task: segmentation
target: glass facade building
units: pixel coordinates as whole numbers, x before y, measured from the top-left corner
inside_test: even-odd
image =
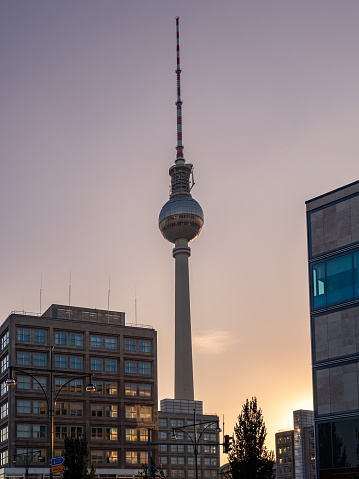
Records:
[[[338,189],[306,202],[307,212],[308,257],[309,271],[311,336],[316,456],[317,479],[345,478],[350,479],[358,478],[359,464],[359,274],[358,270],[359,258],[359,181]]]

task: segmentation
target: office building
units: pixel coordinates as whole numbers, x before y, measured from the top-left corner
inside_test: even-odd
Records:
[[[359,275],[359,181],[350,184],[310,200],[306,201],[310,299],[310,315],[312,350],[312,360],[317,477],[321,479],[340,478],[352,479],[356,477],[359,460]]]
[[[214,414],[204,414],[202,401],[163,399],[160,403],[160,410],[158,414],[158,436],[159,442],[166,442],[171,444],[159,444],[159,462],[169,478],[192,479],[196,477],[196,453],[197,451],[197,468],[198,478],[208,478],[216,479],[219,473],[220,459],[220,453],[218,424],[219,420],[218,416]],[[204,423],[204,426],[192,427],[196,423]],[[198,441],[197,447],[194,443],[195,434]]]
[[[315,479],[315,462],[314,425],[313,411],[303,410],[297,410],[293,412],[293,429],[280,431],[275,435],[276,453],[277,477],[281,479]]]
[[[157,427],[157,332],[149,326],[142,327],[125,324],[125,313],[74,307],[53,304],[43,315],[13,313],[5,320],[0,329],[1,354],[0,359],[0,462],[0,478],[19,476],[24,473],[27,464],[31,476],[40,479],[49,475],[49,460],[51,456],[51,426],[48,413],[52,406],[54,411],[53,440],[53,457],[61,456],[64,451],[64,437],[87,436],[90,447],[90,463],[96,467],[96,474],[107,479],[133,477],[147,460],[147,429]],[[5,385],[10,366],[10,374],[16,381],[16,385]],[[88,382],[96,386],[96,391],[85,391]],[[53,395],[53,406],[51,402],[51,391]]]

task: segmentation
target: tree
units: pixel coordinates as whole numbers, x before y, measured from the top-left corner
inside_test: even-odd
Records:
[[[89,453],[90,453],[88,441],[86,437],[74,438],[65,438],[64,445],[65,448],[62,479],[95,479],[95,470],[94,466],[91,466],[91,472],[88,474],[88,465]]]
[[[264,444],[267,434],[267,432],[261,409],[257,406],[257,398],[253,397],[251,401],[247,399],[238,418],[238,421],[235,426],[233,438],[233,446],[228,456],[232,479],[270,479],[274,477],[273,473],[274,455],[273,451],[268,451]]]
[[[165,479],[166,477],[163,470],[162,471],[162,467],[157,467],[152,457],[151,458],[151,475],[150,477],[156,478]],[[142,466],[141,470],[138,471],[138,476],[142,479],[148,479],[148,468],[147,464],[143,464],[140,466]]]

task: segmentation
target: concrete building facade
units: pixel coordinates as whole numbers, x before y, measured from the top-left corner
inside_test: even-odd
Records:
[[[220,459],[219,432],[217,431],[219,418],[214,414],[204,414],[202,401],[163,399],[160,403],[160,410],[158,414],[158,435],[159,441],[172,443],[159,445],[159,462],[169,478],[192,479],[196,478],[195,463],[194,439],[195,435],[199,440],[197,460],[198,478],[215,479],[219,475]],[[194,428],[192,424],[204,423],[204,425]],[[174,432],[177,439],[171,439]]]
[[[311,338],[312,342],[312,360],[317,478],[321,479],[340,478],[352,479],[356,477],[359,461],[359,267],[359,181],[350,184],[306,202],[307,216]]]
[[[297,410],[293,412],[293,429],[285,430],[279,432],[275,435],[276,453],[277,477],[281,479],[316,479],[315,468],[315,455],[314,432],[314,420],[313,411],[303,410]]]
[[[95,465],[98,476],[110,479],[133,476],[147,460],[147,428],[157,427],[157,332],[149,326],[145,327],[125,326],[125,313],[120,312],[53,305],[41,316],[12,313],[0,327],[1,354],[0,359],[0,478],[22,476],[26,460],[31,458],[30,475],[39,479],[49,475],[50,444],[50,427],[48,413],[50,397],[51,359],[52,355],[54,411],[54,457],[61,456],[64,451],[64,437],[87,436],[90,446],[90,463]],[[82,377],[83,373],[91,373],[96,392],[86,392],[88,377]],[[12,375],[16,380],[16,386],[6,386],[9,368],[14,368]],[[45,462],[39,461],[40,452]],[[39,452],[32,457],[33,450]]]

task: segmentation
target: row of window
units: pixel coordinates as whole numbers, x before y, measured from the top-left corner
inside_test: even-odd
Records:
[[[277,437],[277,443],[278,445],[282,444],[291,443],[292,441],[292,439],[290,435],[286,436],[283,436]]]
[[[43,388],[46,392],[47,388],[47,378],[42,376],[36,376],[32,377],[28,376],[18,375],[16,379],[17,381],[17,390],[37,391]],[[55,391],[57,392],[61,391],[75,393],[83,393],[84,391],[83,379],[70,380],[70,381],[64,378],[55,378]],[[150,398],[152,393],[152,389],[150,384],[125,383],[125,395],[128,396],[135,397]],[[110,381],[106,382],[100,381],[93,381],[93,383],[96,387],[96,391],[91,394],[96,394],[100,395],[104,394],[109,395],[118,395],[118,383]],[[8,386],[6,385],[6,381],[0,382],[0,395],[2,396],[8,392]]]
[[[37,353],[23,352],[17,351],[17,364],[20,366],[28,366],[47,367],[47,355],[44,353]],[[83,356],[71,356],[55,354],[55,368],[64,369],[79,370],[83,369]],[[118,368],[118,363],[116,359],[90,358],[90,370],[96,372],[117,372]],[[151,363],[147,362],[125,361],[125,373],[130,374],[151,375]],[[0,369],[3,373],[8,367],[8,356],[5,356],[0,362]]]
[[[17,330],[17,340],[22,342],[47,343],[47,331],[45,330],[25,328],[19,327]],[[55,331],[55,345],[68,346],[83,347],[84,343],[84,333],[74,333]],[[113,350],[117,351],[118,347],[118,338],[116,337],[97,335],[90,335],[90,348]],[[148,353],[151,353],[151,342],[147,340],[125,339],[125,351]],[[9,338],[7,333],[7,343]]]
[[[167,418],[159,418],[159,428],[164,427],[162,428],[168,427],[168,422],[170,427],[171,428],[176,427],[180,428],[186,425],[187,426],[193,426],[193,419],[189,419],[185,421],[181,419],[174,419],[170,418],[169,422]],[[217,425],[216,423],[212,423],[214,424],[210,424],[207,428],[208,430],[215,429],[216,429]]]
[[[170,464],[173,465],[185,465],[186,463],[186,458],[183,456],[172,456],[168,459],[170,459]],[[204,457],[203,460],[203,465],[206,466],[217,466],[218,462],[217,458],[208,457]],[[188,458],[187,456],[187,465],[191,466],[195,465],[195,459],[193,456],[189,456]],[[160,456],[160,462],[163,466],[168,464],[168,460],[167,456]],[[197,457],[197,463],[200,467],[201,463],[201,457]]]
[[[278,454],[288,454],[292,452],[292,448],[291,446],[288,446],[284,447],[278,448]]]
[[[193,455],[194,453],[193,445],[188,445],[186,446],[182,444],[175,445],[175,444],[168,445],[164,444],[160,444],[159,447],[159,451],[163,453],[167,452],[176,453],[185,453],[186,449],[188,454]],[[201,454],[201,452],[205,454],[217,454],[218,450],[216,445],[199,445],[197,449],[198,449],[198,454]]]
[[[196,477],[196,473],[195,469],[171,469],[171,470],[170,474],[171,478],[184,478],[186,473],[188,479],[191,479]],[[207,479],[207,478],[211,478],[213,479],[218,477],[218,471],[216,470],[204,470],[203,473],[203,477]],[[197,472],[198,478],[202,478],[202,471],[199,469]],[[167,471],[163,470],[164,473],[167,478]]]

